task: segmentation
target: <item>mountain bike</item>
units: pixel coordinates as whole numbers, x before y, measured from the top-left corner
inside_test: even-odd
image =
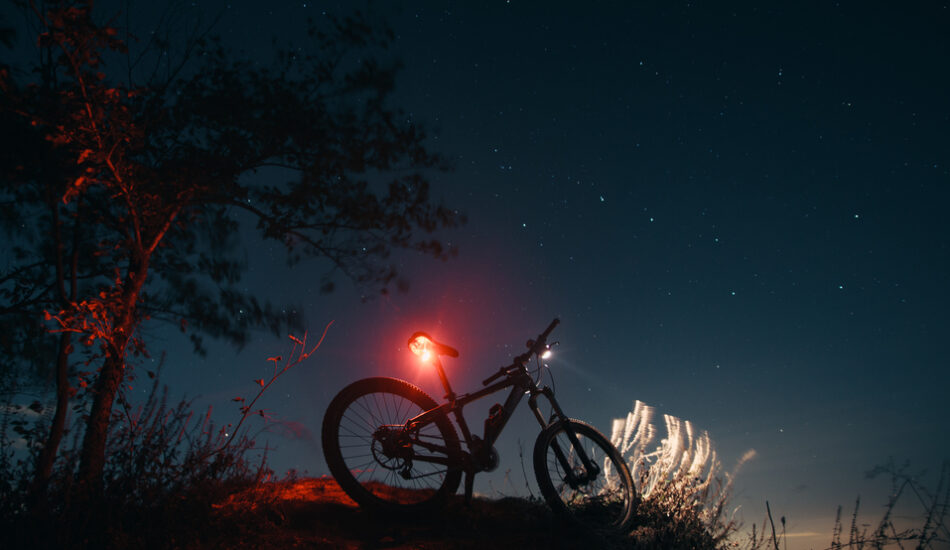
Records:
[[[327,465],[342,489],[362,507],[376,512],[413,513],[430,509],[457,491],[463,472],[465,476],[465,500],[471,502],[474,474],[495,470],[500,460],[494,444],[524,396],[542,428],[533,449],[533,466],[540,491],[553,510],[586,527],[621,529],[632,517],[636,498],[631,473],[615,446],[593,426],[566,416],[548,386],[539,386],[543,363],[552,351],[546,340],[559,321],[555,318],[538,337],[527,342],[528,350],[484,380],[482,390],[460,395],[453,391],[439,357],[458,357],[458,351],[420,331],[412,335],[407,345],[412,352],[433,365],[446,392],[444,404],[437,404],[427,393],[406,381],[387,377],[375,377],[356,381],[339,392],[329,405],[322,425],[322,442]],[[507,388],[512,388],[504,404],[496,403],[490,409],[481,437],[472,433],[462,412],[466,405]],[[537,401],[543,396],[551,406],[551,416],[545,419]],[[537,380],[528,368],[532,358],[536,359]],[[459,439],[455,426],[462,432]]]

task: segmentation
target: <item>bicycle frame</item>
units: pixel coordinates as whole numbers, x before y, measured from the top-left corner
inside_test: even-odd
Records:
[[[568,419],[555,398],[552,390],[548,386],[538,387],[523,364],[511,372],[502,380],[473,393],[456,395],[452,389],[438,356],[432,360],[446,393],[447,402],[409,419],[404,426],[407,431],[414,432],[443,415],[453,414],[469,452],[462,451],[462,456],[457,459],[432,456],[413,456],[418,460],[460,467],[466,471],[466,499],[471,497],[472,476],[478,471],[483,471],[476,453],[491,449],[524,396],[530,394],[528,404],[543,431],[555,422]],[[483,440],[472,435],[463,413],[464,407],[470,403],[508,388],[512,388],[500,412],[494,428]],[[565,429],[567,436],[579,458],[583,463],[590,476],[596,476],[601,469],[588,458],[572,429]],[[568,482],[573,485],[587,480],[575,479],[563,450],[555,443],[554,448],[555,454],[569,478]],[[550,420],[544,419],[537,401],[539,396],[544,396],[553,408]],[[448,454],[444,447],[424,442],[417,439],[413,443],[431,451],[436,450]]]

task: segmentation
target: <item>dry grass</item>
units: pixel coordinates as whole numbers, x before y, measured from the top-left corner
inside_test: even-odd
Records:
[[[156,380],[149,398],[141,408],[124,408],[109,441],[109,458],[103,494],[95,502],[76,500],[72,485],[75,449],[63,452],[43,507],[30,495],[31,463],[29,457],[17,459],[9,444],[13,437],[28,441],[42,436],[41,426],[14,425],[8,408],[0,420],[0,548],[195,548],[420,548],[424,549],[531,548],[725,549],[778,550],[786,545],[767,504],[764,522],[741,535],[729,512],[729,498],[736,470],[723,474],[709,435],[683,420],[664,416],[665,437],[658,441],[651,408],[638,402],[627,417],[614,422],[612,438],[630,464],[641,498],[630,533],[588,534],[558,520],[539,498],[477,499],[468,507],[456,496],[436,513],[413,519],[375,516],[357,507],[331,478],[274,480],[265,462],[246,459],[255,443],[248,437],[226,439],[228,431],[212,425],[207,415],[194,415],[188,401],[170,407]],[[889,476],[893,491],[882,518],[869,527],[859,520],[857,503],[848,526],[839,513],[828,549],[936,549],[950,546],[950,537],[945,522],[950,502],[950,463],[944,463],[935,491],[928,490],[919,477],[891,464],[874,469],[870,476]],[[910,503],[916,505],[914,522],[901,520]]]
[[[246,422],[254,417],[267,418],[254,404],[276,380],[312,354],[324,339],[309,347],[305,339],[291,338],[294,343],[286,362],[279,357],[269,359],[274,366],[269,380],[258,379],[256,394],[249,402],[239,397],[239,420],[233,425],[216,426],[211,419],[211,409],[196,415],[191,401],[183,400],[170,407],[167,388],[159,388],[159,377],[153,374],[151,389],[143,404],[133,406],[120,391],[110,426],[101,490],[80,487],[75,481],[83,416],[88,404],[81,396],[74,401],[75,422],[72,441],[60,450],[49,485],[39,492],[32,484],[36,456],[48,428],[42,418],[29,426],[5,408],[0,423],[0,515],[0,548],[178,548],[209,541],[210,546],[217,546],[243,530],[243,523],[235,523],[233,516],[214,514],[214,505],[236,492],[256,487],[274,476],[266,462],[268,448],[258,448]],[[14,440],[25,446],[26,452],[12,452]]]
[[[884,476],[889,478],[891,487],[890,495],[881,518],[873,524],[873,528],[859,520],[860,498],[856,500],[846,534],[842,516],[842,507],[838,506],[829,550],[856,549],[911,548],[918,550],[950,548],[950,532],[946,524],[947,513],[950,508],[950,461],[945,461],[942,465],[935,490],[930,491],[921,480],[924,473],[910,474],[908,464],[898,466],[892,461],[868,471],[868,478]]]
[[[632,410],[623,418],[615,419],[612,428],[611,441],[621,452],[630,468],[639,494],[642,499],[639,532],[657,541],[657,548],[720,548],[730,544],[730,538],[739,527],[728,510],[734,479],[740,467],[755,456],[755,451],[748,450],[731,472],[724,472],[709,434],[696,428],[690,421],[664,414],[665,437],[656,442],[659,430],[654,426],[654,409],[637,400]]]
[[[654,414],[652,408],[638,400],[629,415],[614,421],[611,439],[624,456],[630,467],[642,499],[633,536],[640,548],[694,548],[699,549],[742,548],[750,550],[778,550],[787,546],[784,538],[785,516],[780,517],[781,530],[777,530],[771,508],[766,501],[766,514],[761,526],[753,525],[743,535],[728,508],[737,470],[756,453],[748,451],[731,472],[724,473],[708,433],[698,430],[688,421],[664,415],[665,436],[656,443],[658,431],[653,422]],[[827,550],[902,549],[926,550],[950,547],[950,533],[945,522],[950,508],[950,461],[943,464],[934,490],[930,491],[922,481],[923,474],[910,474],[906,465],[899,467],[892,462],[869,471],[868,477],[890,477],[891,493],[881,518],[870,524],[859,520],[860,498],[856,502],[847,526],[839,506]]]

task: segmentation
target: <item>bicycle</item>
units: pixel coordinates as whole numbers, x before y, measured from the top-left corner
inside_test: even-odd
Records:
[[[356,381],[339,392],[329,405],[322,425],[322,441],[328,468],[343,490],[362,507],[373,511],[407,513],[426,511],[456,492],[465,472],[465,500],[470,503],[475,473],[495,470],[500,460],[494,444],[525,394],[529,395],[528,404],[542,428],[533,450],[534,471],[541,493],[552,509],[587,527],[619,529],[628,524],[635,506],[635,491],[630,471],[615,446],[592,425],[566,417],[549,386],[540,386],[543,359],[551,353],[547,338],[560,321],[556,317],[536,339],[527,341],[527,351],[483,381],[483,390],[457,396],[449,382],[439,356],[458,357],[458,351],[420,331],[412,335],[407,346],[424,361],[432,361],[446,393],[446,403],[438,404],[419,387],[395,378],[377,377]],[[495,403],[490,409],[482,437],[472,434],[462,412],[467,404],[507,388],[512,388],[504,404]],[[552,407],[551,417],[546,421],[538,404],[538,396],[544,396]],[[526,366],[534,356],[537,360],[538,378],[534,379]],[[460,440],[450,417],[451,413],[463,436]]]

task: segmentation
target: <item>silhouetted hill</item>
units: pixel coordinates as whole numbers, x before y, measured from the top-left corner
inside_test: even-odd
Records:
[[[476,549],[494,548],[587,548],[636,547],[632,540],[619,537],[582,533],[553,515],[544,502],[518,498],[487,499],[477,498],[467,507],[460,495],[451,499],[442,510],[432,516],[406,519],[368,514],[347,497],[332,478],[308,478],[286,482],[268,483],[235,494],[215,506],[215,521],[233,528],[220,530],[221,539],[201,541],[195,547],[296,548]]]

